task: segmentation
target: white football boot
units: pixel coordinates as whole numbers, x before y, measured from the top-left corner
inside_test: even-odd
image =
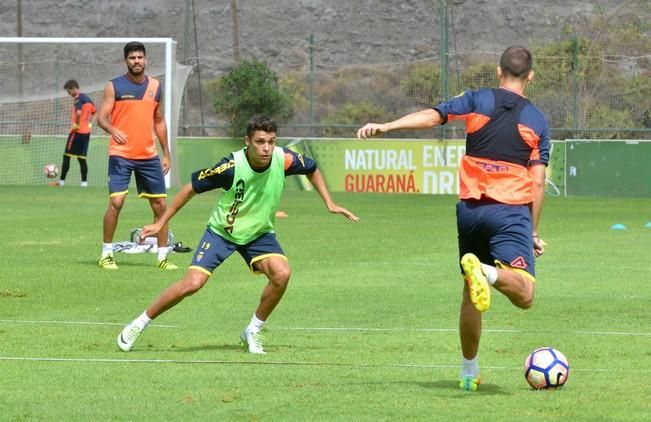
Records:
[[[117,344],[120,349],[126,352],[130,351],[142,331],[142,329],[134,324],[132,323],[125,327],[117,337]]]
[[[256,354],[266,354],[263,347],[263,336],[258,332],[254,332],[246,329],[241,333],[240,338],[243,344],[248,346],[249,353]]]

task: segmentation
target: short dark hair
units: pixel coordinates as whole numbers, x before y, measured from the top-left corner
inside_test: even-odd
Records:
[[[79,86],[78,82],[74,79],[69,79],[71,80],[66,81],[63,87],[66,91],[67,90],[75,88],[79,88]]]
[[[125,60],[128,57],[129,53],[136,51],[142,51],[145,56],[146,56],[146,50],[144,44],[141,43],[137,41],[133,41],[128,43],[124,46],[124,56]]]
[[[277,133],[277,123],[270,117],[264,114],[256,114],[251,117],[247,123],[246,132],[247,137],[251,138],[254,134],[258,130],[271,133]]]
[[[532,69],[533,61],[532,55],[529,50],[521,46],[511,46],[505,50],[500,59],[499,65],[503,73],[520,79],[524,79],[528,76]]]

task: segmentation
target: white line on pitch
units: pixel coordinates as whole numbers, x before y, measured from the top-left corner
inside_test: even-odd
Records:
[[[65,321],[43,320],[0,320],[0,323],[30,324],[50,324],[73,325],[94,325],[117,326],[123,326],[126,324],[122,323],[99,322],[81,321]],[[152,327],[167,328],[176,328],[177,326],[173,325],[152,324],[148,325]]]
[[[377,328],[355,327],[274,327],[273,330],[300,331],[330,331],[334,332],[338,331],[385,332],[448,332],[455,333],[459,330],[455,328]],[[542,334],[546,333],[555,334],[599,335],[610,336],[641,336],[646,337],[651,336],[650,332],[620,332],[598,331],[562,331],[540,330],[504,329],[483,329],[483,332],[502,333],[533,333]]]
[[[227,365],[259,365],[282,366],[337,366],[367,368],[380,367],[403,368],[422,368],[437,369],[460,368],[460,365],[446,365],[404,364],[381,364],[326,362],[312,362],[298,361],[294,362],[276,361],[237,361],[215,360],[189,360],[167,359],[127,359],[105,358],[63,358],[29,357],[0,356],[0,361],[21,361],[44,362],[62,362],[85,363],[134,363],[157,364],[171,364],[212,365],[220,364]],[[493,369],[516,369],[505,367],[485,367]]]
[[[43,362],[84,363],[112,363],[147,364],[168,364],[191,365],[240,365],[291,366],[309,366],[363,368],[404,368],[427,369],[458,369],[461,365],[425,364],[389,364],[351,363],[334,362],[276,361],[238,361],[216,360],[189,360],[167,359],[126,359],[104,358],[64,358],[28,357],[0,356],[0,361],[20,361]],[[576,368],[572,366],[572,371],[587,372],[620,373],[651,373],[651,369],[638,368],[632,369]],[[498,370],[522,370],[522,367],[496,366],[481,366],[485,369]]]
[[[400,266],[418,267],[423,266],[429,267],[433,267],[437,264],[430,262],[397,262],[393,261],[389,262],[374,261],[360,262],[362,261],[343,262],[339,261],[337,265],[352,265],[367,266],[390,265],[391,267]],[[306,263],[310,264],[325,265],[331,265],[333,261],[316,261],[307,261]]]
[[[364,332],[410,332],[457,333],[459,329],[453,328],[381,328],[359,327],[273,327],[272,330],[287,331],[314,331],[351,332],[355,331]],[[647,332],[627,332],[605,331],[562,331],[540,330],[502,329],[484,329],[483,332],[490,333],[507,333],[520,334],[518,333],[557,334],[592,335],[615,336],[630,336],[651,337],[651,333]],[[73,325],[94,325],[117,326],[124,326],[124,323],[99,322],[85,321],[65,321],[43,320],[6,320],[2,319],[0,323],[31,324],[50,324]],[[150,324],[149,327],[168,328],[178,328],[178,325]]]

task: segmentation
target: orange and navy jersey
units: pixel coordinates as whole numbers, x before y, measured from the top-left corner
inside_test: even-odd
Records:
[[[133,82],[126,74],[112,80],[115,96],[115,102],[111,116],[111,125],[125,132],[128,141],[124,144],[118,144],[111,136],[109,148],[109,155],[132,159],[149,159],[157,156],[154,135],[154,113],[161,100],[161,87],[158,80],[148,77],[141,83]]]
[[[548,165],[550,146],[549,126],[543,113],[524,97],[508,89],[489,89],[469,90],[460,95],[434,107],[440,114],[444,123],[450,120],[464,120],[466,124],[466,152],[459,167],[460,199],[489,199],[508,204],[527,204],[533,200],[532,180],[528,172],[528,167],[535,164]]]
[[[75,125],[79,122],[79,126],[76,132],[80,134],[86,134],[90,133],[89,123],[91,122],[92,117],[96,112],[96,108],[89,96],[83,93],[79,93],[74,99],[71,118],[72,124]],[[78,115],[80,116],[78,121]]]

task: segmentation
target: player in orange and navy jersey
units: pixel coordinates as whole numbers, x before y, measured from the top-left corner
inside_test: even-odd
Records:
[[[70,167],[70,157],[77,158],[80,166],[81,182],[81,187],[87,187],[87,178],[88,170],[86,158],[90,139],[90,134],[92,126],[92,118],[96,112],[95,106],[87,94],[81,93],[77,80],[71,79],[64,84],[64,88],[70,96],[74,98],[74,103],[72,108],[71,125],[63,157],[59,186],[64,186],[66,177]]]
[[[147,61],[145,46],[139,42],[129,42],[124,47],[124,58],[127,69],[127,73],[110,81],[105,89],[103,99],[98,116],[98,122],[103,129],[110,134],[109,147],[108,183],[110,198],[103,222],[103,241],[102,256],[98,264],[104,269],[117,269],[113,254],[113,239],[119,216],[127,194],[131,174],[134,173],[139,196],[148,199],[154,215],[154,223],[162,216],[166,209],[166,189],[164,177],[170,169],[170,157],[168,144],[167,127],[161,107],[161,86],[158,80],[151,78],[144,73]],[[158,268],[169,270],[178,268],[166,258],[170,250],[168,244],[168,230],[166,226],[158,235]],[[158,139],[162,154],[162,160],[159,158],[154,139],[154,134]]]
[[[460,314],[460,336],[462,352],[462,378],[460,386],[467,391],[475,391],[480,383],[478,357],[482,315],[490,305],[491,285],[509,298],[515,306],[525,309],[532,306],[534,297],[535,258],[544,253],[544,243],[537,235],[544,197],[545,169],[549,159],[550,142],[548,124],[543,114],[522,94],[533,77],[531,53],[524,47],[509,47],[502,55],[498,68],[499,88],[471,90],[432,108],[413,113],[391,122],[382,124],[370,123],[358,130],[357,136],[363,139],[398,129],[426,129],[457,119],[466,122],[466,152],[460,164],[460,201],[457,206],[457,225],[461,268],[465,282]]]

